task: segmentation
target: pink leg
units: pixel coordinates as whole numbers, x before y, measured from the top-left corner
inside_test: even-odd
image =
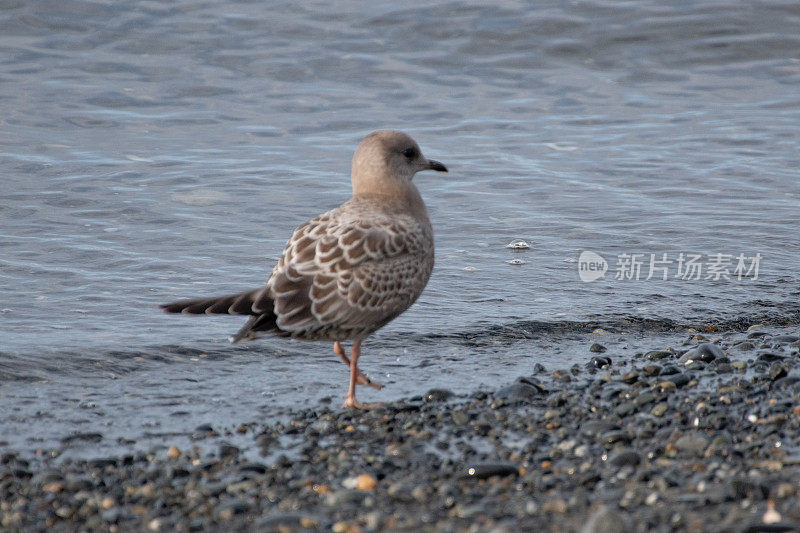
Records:
[[[348,392],[344,402],[343,407],[351,407],[361,409],[368,409],[377,406],[381,404],[361,404],[356,399],[356,386],[357,384],[359,371],[357,366],[357,362],[360,355],[361,341],[359,340],[354,340],[351,352],[350,366],[351,372]]]
[[[372,381],[358,369],[356,369],[357,373],[357,385],[365,385],[378,390],[382,390],[383,385]],[[349,368],[351,365],[351,361],[346,355],[344,349],[339,341],[335,341],[334,346],[334,352]]]

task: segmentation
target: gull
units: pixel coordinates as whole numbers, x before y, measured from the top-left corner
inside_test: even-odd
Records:
[[[349,387],[342,407],[368,408],[373,406],[356,401],[356,385],[366,385],[379,390],[383,386],[373,382],[357,368],[362,344],[368,336],[407,310],[418,298],[429,280],[434,264],[433,232],[422,197],[412,180],[417,172],[425,170],[448,171],[442,163],[424,157],[415,141],[404,132],[381,130],[370,134],[361,141],[353,156],[351,173],[352,197],[345,203],[308,221],[294,231],[265,285],[256,289],[232,295],[179,301],[160,306],[166,313],[250,315],[247,322],[231,339],[233,343],[254,339],[265,333],[313,341],[334,341],[333,351],[350,369]],[[349,359],[341,343],[352,340]]]

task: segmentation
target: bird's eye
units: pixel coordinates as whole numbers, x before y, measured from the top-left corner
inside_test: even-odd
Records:
[[[413,159],[416,155],[416,152],[414,148],[407,148],[402,152],[405,157],[409,159]]]

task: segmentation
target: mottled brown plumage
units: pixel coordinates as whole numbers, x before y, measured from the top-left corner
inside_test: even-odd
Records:
[[[362,340],[408,309],[420,295],[430,276],[434,261],[433,234],[424,203],[412,180],[415,173],[427,169],[447,171],[441,163],[424,158],[414,140],[402,132],[383,130],[369,135],[361,142],[353,158],[352,173],[353,197],[344,204],[309,221],[295,230],[265,286],[245,293],[220,297],[181,301],[161,306],[167,313],[206,314],[241,314],[250,316],[243,328],[232,338],[232,342],[253,339],[264,333],[310,340],[334,341],[334,351],[351,369],[351,379],[345,406],[364,407],[355,400],[356,383],[380,388],[360,372],[357,365]],[[346,356],[340,342],[353,340],[350,360]]]

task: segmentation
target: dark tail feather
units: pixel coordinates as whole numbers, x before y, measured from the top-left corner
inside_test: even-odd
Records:
[[[269,296],[269,292],[265,286],[261,288],[243,293],[218,297],[187,300],[179,301],[159,306],[167,313],[200,314],[218,314],[251,315],[257,316],[266,313],[271,314],[273,307],[273,300]]]
[[[167,313],[198,314],[217,314],[252,315],[236,335],[229,338],[232,343],[257,338],[259,333],[271,331],[280,334],[282,333],[276,325],[277,316],[273,312],[274,303],[266,286],[258,289],[239,294],[217,297],[179,301],[159,306]]]
[[[255,316],[251,316],[241,329],[234,335],[229,338],[231,343],[236,343],[242,341],[252,340],[258,338],[262,332],[269,332],[285,337],[287,333],[279,329],[276,323],[277,317],[274,313],[270,312]]]

